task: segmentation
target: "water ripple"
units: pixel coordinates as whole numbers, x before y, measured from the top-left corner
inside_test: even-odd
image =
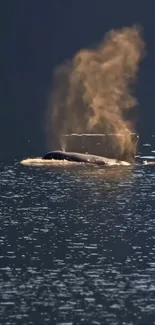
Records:
[[[57,166],[42,168],[26,167],[15,163],[14,165],[2,166],[1,177],[0,220],[0,294],[1,298],[0,307],[0,316],[1,324],[14,325],[50,324],[55,325],[93,325],[142,324],[155,325],[155,223],[154,212],[155,178],[154,167],[117,168],[105,169],[96,167],[74,166]]]

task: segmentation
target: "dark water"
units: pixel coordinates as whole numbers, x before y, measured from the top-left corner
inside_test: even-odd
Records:
[[[155,324],[155,182],[155,166],[115,167],[101,168],[89,166],[71,165],[47,167],[21,166],[18,161],[11,164],[1,164],[0,232],[0,324],[11,325],[49,324],[56,325],[110,325],[123,324],[150,325]]]

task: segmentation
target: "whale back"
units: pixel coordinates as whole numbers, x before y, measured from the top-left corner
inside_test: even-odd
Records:
[[[108,165],[125,164],[125,162],[118,161],[117,159],[112,159],[95,155],[86,154],[74,152],[53,151],[52,151],[50,152],[48,152],[43,158],[43,159],[47,159],[52,160],[52,159],[57,160],[64,160],[76,162],[81,162],[93,164],[104,165]]]

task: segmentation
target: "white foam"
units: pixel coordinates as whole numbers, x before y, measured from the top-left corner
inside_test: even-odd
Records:
[[[19,162],[23,165],[30,166],[56,166],[73,165],[86,164],[88,163],[80,162],[82,163],[78,162],[63,160],[49,159],[44,159],[40,157],[35,157],[37,158],[27,158]],[[124,161],[119,161],[114,159],[110,159],[106,158],[105,166],[127,166],[132,165],[128,162]]]
[[[155,161],[143,161],[143,165],[155,165]]]
[[[113,159],[108,159],[110,160],[107,159],[105,163],[106,166],[128,166],[132,165],[128,162],[124,161],[120,161]]]
[[[147,143],[143,144],[143,147],[151,147],[151,144]]]
[[[155,161],[155,156],[142,156],[139,158],[144,159],[154,159]]]
[[[42,159],[41,157],[38,157],[34,158],[27,158],[19,162],[23,165],[30,166],[52,166],[56,165],[54,166],[65,165],[72,165],[79,164],[79,163],[65,160],[61,160],[49,159],[51,160]]]

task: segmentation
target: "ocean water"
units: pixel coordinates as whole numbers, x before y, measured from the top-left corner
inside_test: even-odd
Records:
[[[155,323],[155,165],[116,166],[102,167],[81,164],[54,164],[50,166],[26,166],[15,160],[11,163],[1,163],[0,200],[0,324],[11,325],[47,325],[116,325],[120,324],[151,325]],[[145,151],[149,150],[150,160],[155,161],[155,154],[153,148],[146,144],[139,156],[149,156]]]

